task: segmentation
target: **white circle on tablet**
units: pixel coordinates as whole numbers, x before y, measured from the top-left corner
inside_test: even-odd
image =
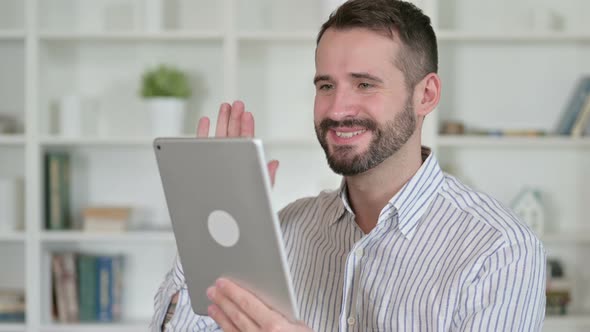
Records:
[[[224,211],[220,210],[216,210],[211,212],[208,218],[208,229],[210,234],[215,241],[222,246],[226,247],[230,247],[234,246],[237,242],[239,238],[239,228],[237,223],[235,219],[228,213]]]

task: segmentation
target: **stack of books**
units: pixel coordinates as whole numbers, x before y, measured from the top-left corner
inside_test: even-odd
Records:
[[[132,208],[126,207],[90,207],[83,210],[83,220],[82,227],[84,231],[93,232],[123,232],[127,230],[127,226]]]
[[[55,320],[60,323],[85,322],[111,322],[120,320],[121,314],[121,304],[123,256],[96,255],[68,252],[63,253],[56,253],[52,255],[53,315]]]
[[[25,313],[26,309],[25,298],[24,290],[6,290],[0,289],[0,323],[20,323],[25,321]]]

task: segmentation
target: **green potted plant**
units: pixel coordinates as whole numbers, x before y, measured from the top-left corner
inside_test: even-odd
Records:
[[[156,67],[146,70],[142,77],[141,96],[146,100],[150,115],[152,134],[156,136],[178,136],[182,134],[186,108],[186,100],[191,96],[191,88],[186,74],[177,68],[170,65],[161,64]]]

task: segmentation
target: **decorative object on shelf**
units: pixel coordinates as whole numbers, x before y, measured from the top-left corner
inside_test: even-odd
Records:
[[[163,0],[144,0],[144,7],[145,17],[144,15],[145,22],[144,27],[147,32],[160,32],[163,27],[163,12],[164,14],[163,5]]]
[[[516,197],[512,202],[511,206],[514,211],[521,219],[528,226],[539,236],[543,235],[545,223],[545,212],[540,191],[536,189],[525,187]]]
[[[562,264],[560,260],[548,258],[547,263],[547,274],[546,297],[546,315],[566,315],[568,306],[571,301],[571,282],[566,278]]]
[[[17,177],[0,177],[0,233],[5,232],[13,232],[17,230],[24,230],[24,184],[22,179]]]
[[[574,135],[573,128],[582,127],[576,130],[577,134],[581,135],[582,131],[585,135],[590,134],[590,126],[584,129],[584,124],[580,121],[587,121],[585,113],[590,111],[585,109],[590,108],[590,74],[582,77],[578,80],[559,121],[556,131],[557,134],[562,135]]]
[[[71,228],[70,203],[70,158],[69,153],[53,151],[46,153],[44,163],[45,191],[45,226],[47,230],[66,230]]]
[[[190,97],[191,93],[191,88],[186,74],[178,69],[172,66],[162,64],[157,67],[148,71],[143,75],[141,95],[146,99],[151,116],[151,127],[153,136],[178,136],[182,134],[186,109],[186,99]]]
[[[465,127],[463,123],[459,121],[444,121],[442,124],[440,131],[442,135],[463,135],[465,132]]]
[[[546,131],[539,129],[488,129],[486,130],[468,130],[467,133],[471,135],[499,136],[527,137],[539,137],[547,135]]]
[[[59,103],[59,128],[58,132],[60,136],[69,137],[94,136],[98,135],[98,124],[99,122],[98,109],[95,104],[90,98],[86,98],[76,94],[69,94],[60,98]]]
[[[536,5],[531,8],[531,27],[533,31],[544,32],[549,32],[562,31],[564,28],[565,21],[563,16],[559,12],[554,9],[541,5]]]
[[[0,112],[0,134],[16,134],[23,133],[24,129],[22,124],[22,120],[16,113],[6,112]]]
[[[89,232],[126,232],[131,212],[131,207],[99,206],[94,207],[88,207],[83,210],[83,217],[82,230]]]
[[[24,290],[0,289],[0,324],[7,323],[23,323],[25,320],[26,305],[25,300],[25,294]]]

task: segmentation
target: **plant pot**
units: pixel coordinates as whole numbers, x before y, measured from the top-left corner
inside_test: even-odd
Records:
[[[71,137],[94,136],[98,134],[98,127],[99,119],[98,110],[95,103],[91,99],[74,94],[62,96],[59,101],[59,122],[58,135],[66,137]]]
[[[151,134],[156,137],[168,136],[182,136],[186,109],[186,100],[177,98],[161,97],[163,98],[150,98],[146,100],[150,115]]]

